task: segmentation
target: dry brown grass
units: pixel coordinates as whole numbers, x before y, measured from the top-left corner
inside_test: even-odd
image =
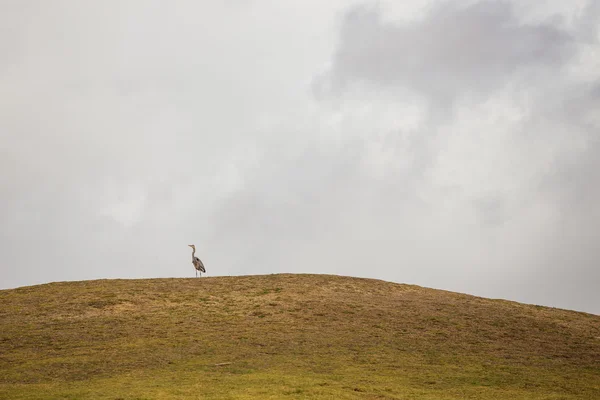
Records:
[[[465,398],[600,399],[600,317],[583,313],[515,303],[374,280],[334,276],[281,274],[277,275],[189,279],[111,280],[59,283],[0,291],[0,398],[100,398],[104,399],[165,398],[365,398],[461,399]]]

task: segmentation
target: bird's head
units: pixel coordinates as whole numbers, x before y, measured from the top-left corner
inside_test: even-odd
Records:
[[[194,249],[195,249],[195,245],[187,245],[190,247]]]

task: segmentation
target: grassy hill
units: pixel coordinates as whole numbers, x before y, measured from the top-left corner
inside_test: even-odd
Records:
[[[58,283],[0,291],[0,399],[292,399],[296,398],[361,399],[600,399],[600,316],[423,288],[380,281],[336,276],[284,274],[280,275],[138,280],[110,280]]]

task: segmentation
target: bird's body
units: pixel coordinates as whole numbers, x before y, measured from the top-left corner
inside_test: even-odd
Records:
[[[200,277],[202,272],[206,272],[204,265],[201,260],[197,257],[195,255],[195,245],[187,245],[193,249],[192,256],[192,265],[193,263],[195,270],[196,268],[196,275],[198,278],[198,272],[200,272]]]

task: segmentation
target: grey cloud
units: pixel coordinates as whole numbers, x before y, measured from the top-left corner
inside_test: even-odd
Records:
[[[294,260],[307,256],[299,253],[296,247],[308,244],[312,241],[317,240],[328,231],[328,225],[337,229],[346,217],[349,223],[353,218],[349,215],[342,215],[345,209],[344,203],[352,204],[360,197],[364,188],[357,182],[358,164],[361,149],[358,143],[351,143],[342,151],[333,153],[328,150],[311,146],[294,155],[276,152],[270,152],[264,155],[259,169],[248,177],[247,185],[240,191],[235,193],[222,204],[220,211],[213,216],[211,225],[217,227],[214,234],[216,237],[227,236],[239,247],[248,248],[256,262],[251,262],[259,271],[270,272],[265,266],[274,266],[285,260],[287,268],[299,268],[300,264]],[[246,262],[243,256],[236,256],[238,266],[243,269]],[[219,253],[225,255],[229,253],[224,249]],[[352,182],[356,183],[355,190],[352,190]],[[303,268],[310,268],[307,264]]]
[[[600,278],[600,269],[597,264],[600,259],[600,250],[597,245],[600,238],[600,213],[597,208],[600,203],[600,190],[596,182],[600,182],[600,143],[598,135],[600,123],[596,113],[600,106],[599,79],[594,83],[587,83],[571,86],[562,91],[555,101],[550,100],[545,103],[540,102],[540,109],[535,122],[539,125],[539,119],[543,118],[551,124],[562,126],[566,138],[564,150],[554,157],[554,161],[540,180],[539,188],[540,194],[554,203],[556,207],[556,228],[548,239],[538,259],[537,271],[539,275],[549,277],[541,281],[548,293],[569,293],[569,304],[584,303],[600,305],[597,289]]]
[[[600,131],[600,120],[597,116],[597,111],[600,107],[600,77],[595,81],[569,84],[564,82],[556,89],[541,93],[524,129],[529,134],[540,138],[537,143],[542,144],[541,139],[551,140],[557,138],[563,142],[562,149],[553,156],[552,161],[544,176],[540,177],[539,188],[542,194],[555,198],[562,214],[588,216],[593,215],[597,203],[596,199],[600,200],[600,190],[592,183],[600,179],[600,143],[597,136]]]
[[[425,94],[436,101],[444,103],[453,99],[458,94],[486,92],[503,84],[515,74],[524,74],[531,78],[549,68],[552,74],[572,57],[575,51],[575,43],[571,33],[548,22],[535,25],[528,25],[520,22],[509,1],[483,1],[461,6],[456,2],[436,3],[423,19],[409,24],[401,24],[383,21],[381,8],[362,6],[350,10],[343,20],[338,47],[336,51],[330,73],[316,84],[330,84],[336,92],[357,81],[362,81],[382,86],[392,85],[406,87]]]
[[[503,197],[500,195],[495,195],[491,194],[477,198],[473,201],[474,207],[478,215],[480,221],[484,224],[489,224],[493,225],[502,223],[506,217],[506,208]]]
[[[597,43],[599,40],[600,31],[598,25],[598,19],[600,16],[600,3],[592,1],[589,1],[585,7],[583,7],[582,13],[579,20],[578,28],[578,34],[581,39],[593,43]]]

